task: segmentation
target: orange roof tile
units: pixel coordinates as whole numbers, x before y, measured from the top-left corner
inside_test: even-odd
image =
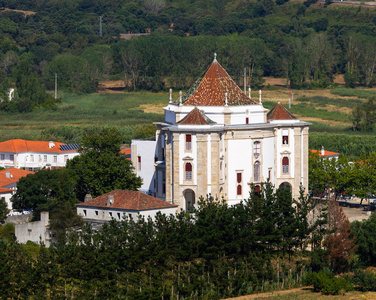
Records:
[[[213,121],[207,117],[203,111],[201,111],[196,107],[187,114],[183,119],[178,122],[177,123],[177,124],[182,125],[204,125],[215,124],[217,123]]]
[[[115,190],[95,198],[91,200],[77,204],[77,206],[96,207],[105,207],[117,209],[121,209],[138,211],[154,209],[169,208],[177,207],[177,205],[174,205],[138,191],[120,190]],[[114,201],[111,205],[107,206],[107,200],[109,195],[114,195]]]
[[[228,105],[245,105],[256,103],[243,93],[243,92],[218,62],[215,59],[207,71],[204,76],[199,82],[197,88],[192,87],[183,97],[183,105],[212,106],[225,106],[225,93],[228,93],[227,99]]]
[[[122,149],[121,148],[120,153],[124,155],[131,154],[131,148],[124,148],[126,149]]]
[[[13,168],[8,168],[10,169],[5,169],[0,171],[0,187],[4,187],[5,186],[19,181],[19,179],[26,176],[30,174],[34,174],[34,172],[21,169]],[[10,173],[8,173],[10,177],[11,178],[6,177],[8,171]]]
[[[310,149],[310,152],[313,153],[318,153],[318,154],[320,157],[325,156],[337,156],[341,154],[339,153],[333,152],[324,150],[324,155],[322,155],[321,150],[318,150]]]
[[[15,191],[16,190],[5,188],[0,188],[0,194],[3,193],[7,193]]]
[[[267,120],[296,120],[297,118],[290,113],[284,106],[279,103],[275,106],[275,107],[270,110],[267,115]]]
[[[11,152],[15,153],[24,152],[32,152],[55,153],[59,153],[76,152],[76,150],[62,151],[58,146],[65,145],[64,143],[54,142],[55,147],[54,145],[51,149],[49,146],[50,141],[30,141],[18,139],[8,140],[9,141],[0,142],[0,152]]]

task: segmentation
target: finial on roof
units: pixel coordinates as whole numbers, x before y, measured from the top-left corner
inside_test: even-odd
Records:
[[[278,104],[280,104],[280,100],[278,100]]]
[[[182,91],[180,91],[179,94],[179,102],[181,106],[182,103]]]
[[[172,103],[172,90],[170,87],[169,92],[169,103]]]
[[[259,104],[262,104],[262,100],[261,96],[262,92],[260,88],[259,93]]]
[[[217,62],[217,55],[218,54],[214,53],[214,58],[213,62]]]
[[[225,106],[228,106],[228,94],[226,91],[225,96]]]
[[[248,95],[251,100],[251,88],[249,87],[248,91]]]

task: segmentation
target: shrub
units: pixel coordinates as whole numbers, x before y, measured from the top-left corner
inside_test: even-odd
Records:
[[[306,276],[304,283],[309,285],[313,285],[315,292],[321,292],[326,295],[339,295],[340,293],[344,293],[353,290],[353,286],[351,282],[346,278],[342,277],[338,278],[333,275],[330,271],[321,271],[317,273],[311,273]]]
[[[353,283],[358,286],[358,289],[363,292],[372,291],[376,291],[376,278],[375,274],[371,273],[367,273],[363,271],[359,270],[357,270],[354,275],[353,278]]]

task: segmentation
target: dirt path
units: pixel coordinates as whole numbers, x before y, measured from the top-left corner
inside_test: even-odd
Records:
[[[297,288],[293,289],[270,292],[255,294],[237,297],[224,299],[227,300],[242,300],[259,299],[268,298],[274,296],[284,295],[297,292],[309,290],[312,288],[310,287],[303,287],[301,288]]]

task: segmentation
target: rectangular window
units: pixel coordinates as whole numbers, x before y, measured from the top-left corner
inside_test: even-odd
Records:
[[[64,155],[64,162],[67,162],[68,158],[68,155]]]
[[[239,172],[236,177],[237,177],[237,187],[236,185],[237,191],[237,196],[241,196],[242,194],[242,174],[243,173]]]
[[[237,183],[241,183],[242,181],[242,173],[237,173]]]
[[[109,217],[113,218],[111,217],[113,216],[112,212],[109,212]]]
[[[284,145],[288,145],[288,135],[283,135],[282,138],[282,142]]]
[[[30,161],[33,162],[34,162],[34,155],[30,155]]]
[[[192,136],[189,134],[187,134],[186,137],[186,150],[189,151],[191,150],[191,142]]]
[[[53,158],[53,162],[56,163],[57,163],[57,156],[54,156]]]
[[[84,216],[87,216],[87,211],[85,210],[83,210]]]
[[[42,156],[40,154],[39,156],[39,162],[43,161],[42,160]]]
[[[99,214],[99,212],[97,211],[95,211],[95,215],[98,216]]]
[[[5,158],[5,154],[1,154],[1,160],[4,160]]]
[[[120,213],[117,213],[118,218],[120,221],[121,215]]]
[[[249,124],[249,118],[247,116],[246,120],[246,124]]]
[[[14,161],[14,155],[12,153],[10,156],[10,160],[13,161]]]
[[[138,156],[138,171],[141,171],[141,156]]]
[[[47,162],[47,155],[44,155],[44,162]]]

